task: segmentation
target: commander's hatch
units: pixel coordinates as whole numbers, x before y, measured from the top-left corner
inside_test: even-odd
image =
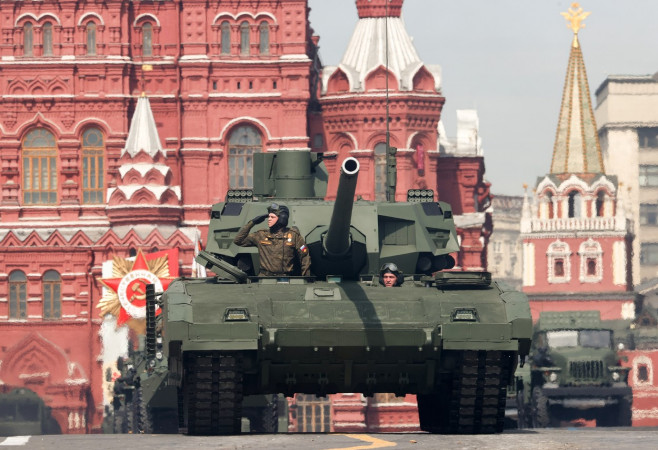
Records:
[[[202,265],[207,269],[211,270],[219,276],[219,277],[226,278],[240,284],[247,282],[248,276],[244,271],[233,265],[212,255],[211,253],[201,250],[195,258],[196,262]]]

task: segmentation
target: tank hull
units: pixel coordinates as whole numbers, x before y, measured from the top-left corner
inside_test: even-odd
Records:
[[[474,405],[484,402],[489,394],[490,412],[480,406],[478,414],[490,415],[487,427],[470,417],[470,425],[450,422],[450,417],[427,419],[424,429],[440,432],[501,432],[505,401],[505,388],[510,382],[518,353],[527,354],[532,326],[527,300],[522,294],[502,291],[495,283],[487,288],[440,289],[420,280],[389,289],[370,283],[346,281],[340,283],[310,282],[303,279],[287,278],[283,280],[261,279],[245,284],[218,283],[212,280],[176,280],[164,295],[164,338],[170,364],[170,381],[185,390],[185,384],[194,383],[189,374],[198,365],[194,361],[214,360],[221,366],[223,358],[230,358],[230,370],[238,371],[241,395],[304,393],[322,395],[341,392],[418,394],[420,404],[432,411],[449,406],[458,397],[472,393]],[[490,383],[489,390],[483,385],[479,394],[468,386],[469,379],[475,385]],[[473,314],[465,318],[458,315],[461,310]]]

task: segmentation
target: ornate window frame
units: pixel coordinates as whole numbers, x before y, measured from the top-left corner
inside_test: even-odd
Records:
[[[569,283],[571,280],[571,260],[570,262],[571,252],[568,243],[562,241],[558,239],[549,245],[546,254],[547,254],[548,268],[548,282],[552,284],[560,284]],[[563,262],[564,276],[555,275],[555,263],[560,260],[564,261]]]
[[[633,371],[633,386],[653,386],[654,371],[652,361],[649,357],[643,355],[637,357],[633,359],[632,367]],[[640,380],[639,375],[639,368],[641,365],[646,366],[647,370],[647,380]]]
[[[590,238],[586,241],[582,242],[579,248],[578,253],[580,257],[580,275],[579,280],[583,283],[597,283],[601,282],[603,278],[602,249],[600,243]],[[592,259],[595,259],[596,266],[594,275],[588,275],[588,260]]]

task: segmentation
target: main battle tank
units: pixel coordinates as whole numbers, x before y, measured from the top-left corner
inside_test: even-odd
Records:
[[[320,153],[284,151],[254,155],[254,190],[228,191],[226,201],[213,206],[205,250],[196,259],[219,276],[209,279],[176,279],[162,296],[164,348],[169,362],[169,382],[179,388],[182,431],[191,434],[239,434],[242,395],[307,393],[321,396],[338,392],[417,394],[421,429],[441,433],[495,433],[503,430],[506,391],[518,359],[527,356],[533,329],[527,296],[498,286],[486,272],[449,272],[455,261],[449,254],[459,250],[450,204],[433,201],[433,191],[409,191],[408,202],[354,200],[359,164],[353,157],[342,162],[336,202],[324,201],[328,176]],[[296,227],[305,239],[312,259],[312,277],[259,277],[258,250],[254,247],[238,247],[232,242],[238,230],[253,217],[264,214],[273,202],[284,204],[291,210],[289,226]],[[379,268],[388,261],[396,264],[406,276],[400,287],[386,288],[379,283]],[[387,185],[390,198],[395,190],[395,148],[389,148]]]

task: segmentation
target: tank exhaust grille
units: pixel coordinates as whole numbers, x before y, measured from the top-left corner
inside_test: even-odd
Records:
[[[253,190],[249,189],[235,189],[227,191],[226,202],[229,203],[244,203],[253,201],[254,195]]]
[[[419,203],[434,202],[434,191],[430,189],[410,189],[407,193],[407,202],[414,203]]]

